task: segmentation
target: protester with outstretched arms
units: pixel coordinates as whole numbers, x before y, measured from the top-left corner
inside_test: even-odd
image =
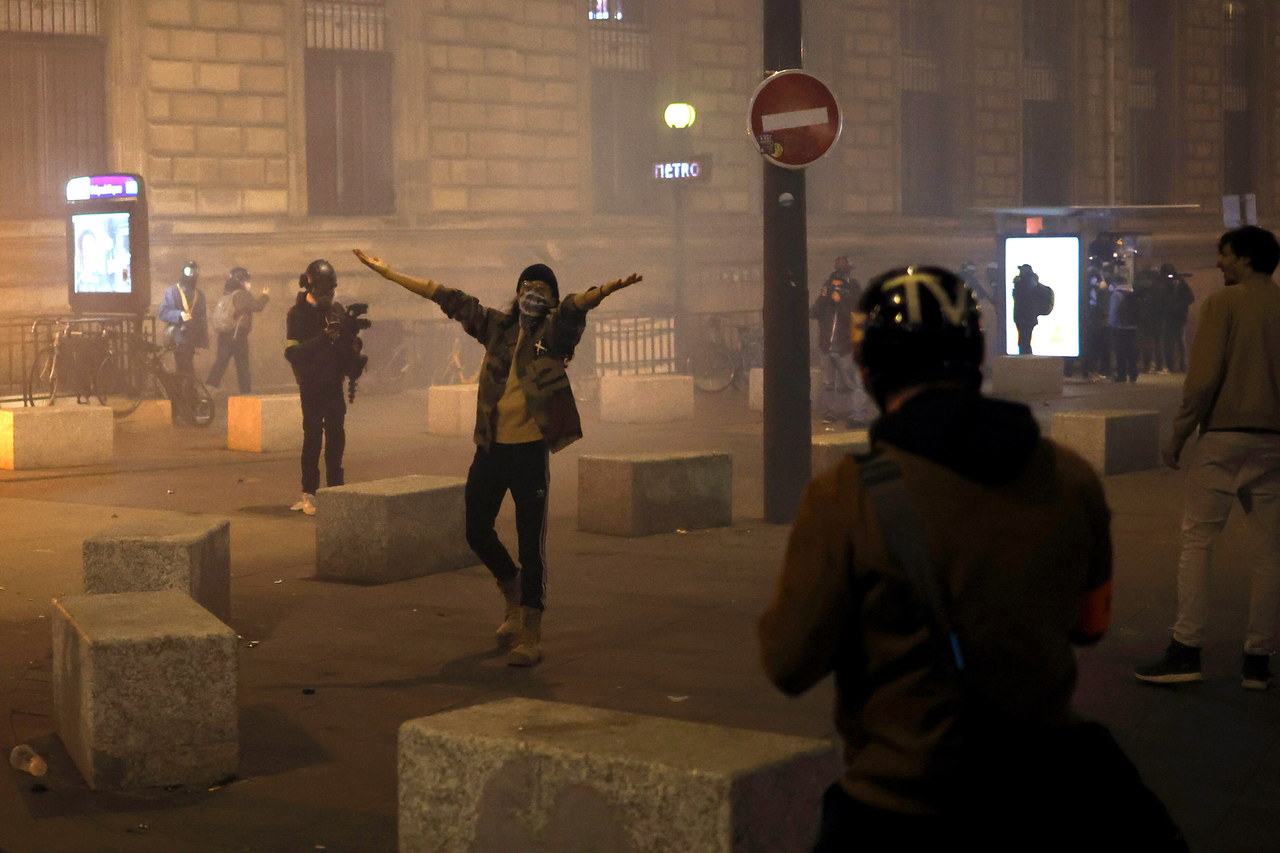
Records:
[[[509,649],[508,664],[528,667],[542,660],[540,623],[545,604],[546,569],[544,548],[548,506],[549,456],[582,436],[580,419],[566,369],[585,328],[586,313],[611,293],[643,280],[635,273],[560,299],[557,277],[546,264],[533,264],[519,274],[514,299],[504,310],[487,307],[465,292],[396,271],[385,262],[356,249],[355,257],[379,275],[437,303],[442,311],[485,347],[485,359],[479,376],[475,432],[476,453],[468,473],[465,493],[467,542],[493,574],[505,599],[505,618],[497,633],[498,646]],[[519,566],[512,558],[493,528],[497,513],[508,490],[516,505]]]

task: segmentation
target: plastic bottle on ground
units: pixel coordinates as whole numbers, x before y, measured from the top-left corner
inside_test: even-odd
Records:
[[[47,771],[47,762],[27,744],[20,744],[11,751],[10,758],[10,765],[18,770],[37,777],[43,776]]]

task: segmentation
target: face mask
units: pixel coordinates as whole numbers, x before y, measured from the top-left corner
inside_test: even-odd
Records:
[[[551,306],[549,300],[533,290],[529,290],[519,296],[518,305],[522,327],[528,329],[544,317],[549,311]]]

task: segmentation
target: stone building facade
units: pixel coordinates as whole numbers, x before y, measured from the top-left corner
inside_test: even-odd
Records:
[[[344,293],[374,302],[374,315],[417,316],[428,309],[363,272],[347,251],[358,245],[402,267],[495,299],[505,298],[520,267],[537,259],[554,264],[569,290],[638,269],[647,280],[609,307],[636,313],[663,311],[675,301],[678,253],[686,256],[685,302],[696,310],[755,308],[761,303],[760,161],[745,130],[749,97],[761,78],[761,3],[742,0],[0,0],[0,52],[20,47],[38,61],[0,65],[0,104],[9,107],[0,143],[13,152],[0,167],[0,295],[11,315],[66,311],[67,250],[56,194],[67,176],[97,172],[136,172],[148,182],[154,300],[187,258],[199,260],[214,294],[227,268],[243,264],[278,295],[259,327],[280,322],[300,270],[315,256],[334,260]],[[1128,217],[1134,227],[1157,234],[1163,255],[1185,266],[1208,265],[1224,193],[1254,193],[1264,226],[1278,197],[1276,50],[1280,5],[1269,0],[825,0],[805,5],[805,67],[830,83],[844,109],[844,132],[833,153],[807,170],[811,281],[821,281],[834,254],[849,251],[861,276],[906,259],[951,264],[994,256],[995,208],[1026,206],[1173,204],[1200,206]],[[652,178],[654,161],[710,154],[714,169],[697,185],[672,188]],[[56,83],[80,99],[71,117],[27,99],[31,91]],[[687,132],[668,129],[661,108],[674,100],[696,105],[697,121]],[[53,127],[87,122],[68,143],[30,143]],[[280,373],[274,349],[262,369]]]

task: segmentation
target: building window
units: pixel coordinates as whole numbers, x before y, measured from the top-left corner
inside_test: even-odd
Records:
[[[1068,49],[1073,42],[1068,6],[1058,0],[1023,0],[1023,110],[1022,161],[1023,203],[1027,205],[1061,205],[1069,203],[1074,152],[1074,104],[1068,95],[1070,74]]]
[[[594,21],[624,21],[630,24],[641,25],[646,24],[646,5],[644,0],[587,0],[588,19]]]
[[[386,12],[382,1],[374,2],[308,2],[306,6],[306,34],[305,71],[308,198],[311,215],[381,215],[395,212],[391,120],[392,57],[385,49]]]
[[[1259,48],[1258,25],[1247,15],[1245,3],[1228,1],[1224,6],[1225,28],[1224,49],[1223,172],[1223,192],[1230,195],[1252,193],[1258,190],[1255,149],[1256,124],[1255,105],[1259,99],[1253,82],[1257,77]]]
[[[589,12],[610,13],[611,17],[593,17],[589,35],[589,57],[591,66],[592,160],[594,206],[597,211],[615,213],[652,213],[658,210],[661,199],[652,176],[652,163],[660,155],[659,132],[662,116],[652,64],[651,34],[645,20],[645,5],[637,0],[608,0],[589,4]]]
[[[947,50],[944,3],[939,0],[909,0],[902,6],[902,86],[900,112],[901,207],[903,215],[946,215],[952,213],[951,162],[955,141],[948,115],[950,107],[942,82]]]
[[[0,114],[6,118],[0,125],[0,210],[8,215],[25,216],[59,215],[65,203],[65,183],[71,177],[109,170],[106,134],[105,45],[98,35],[98,5],[96,0],[49,0],[43,3],[0,1]]]
[[[1130,0],[1130,69],[1129,164],[1131,201],[1140,204],[1158,204],[1172,202],[1173,172],[1169,165],[1175,162],[1173,123],[1174,73],[1173,8],[1169,0]]]

